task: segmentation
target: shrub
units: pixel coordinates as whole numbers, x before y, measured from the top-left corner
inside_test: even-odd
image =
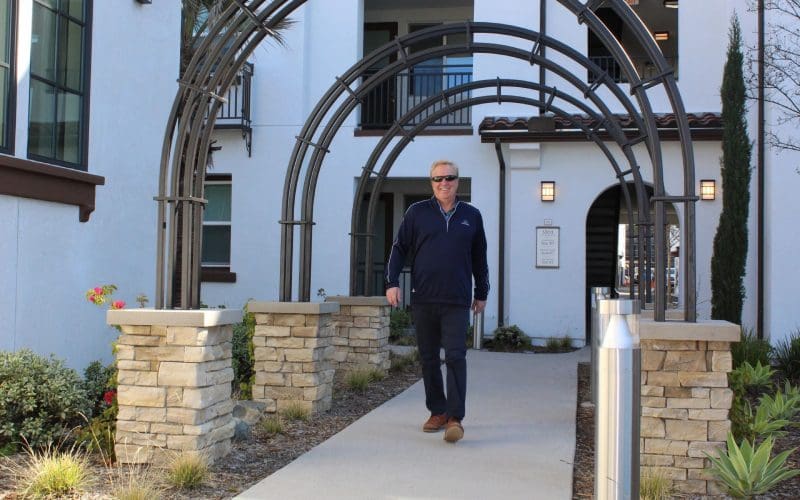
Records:
[[[758,339],[753,331],[741,327],[740,334],[740,341],[731,344],[731,350],[733,361],[733,368],[737,368],[746,362],[754,366],[759,363],[764,366],[770,365],[770,353],[772,348],[767,340],[762,339]]]
[[[284,432],[284,427],[283,422],[279,416],[271,416],[263,419],[260,423],[261,427],[268,435],[272,435],[279,434]]]
[[[73,370],[64,366],[64,362],[53,357],[45,358],[27,349],[12,353],[0,351],[0,446],[19,441],[23,437],[33,447],[45,445],[58,439],[63,434],[64,429],[72,427],[82,421],[82,415],[89,414],[90,406],[80,376]]]
[[[345,383],[350,390],[357,392],[365,392],[371,380],[370,374],[366,370],[360,369],[355,369],[347,373],[345,377]]]
[[[17,477],[17,488],[21,496],[37,498],[74,496],[90,486],[92,482],[88,462],[83,454],[74,449],[66,452],[58,451],[51,444],[39,451],[35,451],[31,448],[27,447],[27,456],[19,465],[15,466],[13,471]]]
[[[673,497],[671,480],[667,478],[663,470],[648,468],[641,474],[640,481],[640,500],[667,500]]]
[[[497,351],[510,352],[517,352],[531,349],[531,339],[516,325],[498,327],[493,333],[493,337],[489,343],[491,348]]]
[[[770,418],[778,420],[784,420],[791,421],[796,414],[800,411],[800,395],[787,381],[785,394],[779,389],[773,397],[765,393],[760,399],[759,407],[764,407]]]
[[[405,355],[397,355],[393,353],[390,353],[390,371],[395,372],[402,371],[411,366],[417,363],[418,351],[415,351]]]
[[[740,395],[744,395],[748,389],[759,389],[771,386],[774,370],[768,366],[764,366],[759,362],[754,366],[745,361],[740,366],[729,373],[729,379],[730,385],[734,392]]]
[[[298,402],[294,402],[289,404],[283,409],[282,414],[284,418],[291,421],[293,420],[306,421],[309,419],[310,413],[309,408]]]
[[[394,341],[407,336],[404,331],[412,326],[412,319],[410,314],[406,310],[399,308],[392,308],[390,312],[390,340]]]
[[[800,329],[791,334],[788,338],[781,341],[776,344],[773,349],[773,355],[775,366],[785,378],[795,383],[800,383]]]
[[[149,468],[142,464],[137,464],[124,467],[116,467],[113,469],[114,475],[110,469],[109,474],[111,482],[111,497],[115,500],[158,500],[163,497],[163,488],[158,474],[153,474],[153,470],[160,470]]]
[[[780,482],[800,474],[800,470],[793,470],[785,466],[786,459],[794,450],[787,450],[770,459],[771,452],[774,442],[772,437],[768,438],[755,449],[746,439],[742,441],[741,447],[737,446],[732,434],[728,432],[727,443],[727,453],[721,453],[717,458],[706,453],[707,458],[712,462],[711,472],[722,482],[728,493],[735,497],[746,498],[767,492]]]
[[[232,389],[234,394],[238,394],[238,399],[252,399],[252,386],[255,374],[254,367],[254,354],[253,337],[255,326],[255,316],[245,310],[243,321],[233,326],[232,355],[232,365],[234,372],[234,379],[232,383]]]
[[[787,432],[783,430],[790,422],[787,420],[774,418],[771,414],[771,407],[767,404],[759,404],[754,415],[751,404],[745,399],[741,411],[741,415],[737,415],[736,425],[732,425],[734,436],[738,439],[746,439],[754,443],[761,439],[768,437],[776,438],[784,436]]]
[[[193,489],[203,484],[207,477],[208,473],[208,466],[207,461],[202,454],[194,453],[180,453],[175,455],[167,466],[166,475],[168,482],[179,489]]]
[[[104,366],[100,361],[92,361],[84,370],[84,374],[83,387],[89,400],[93,404],[91,415],[100,415],[108,406],[104,396],[109,389],[115,389],[116,370],[113,365]]]
[[[102,413],[92,418],[86,426],[78,430],[76,437],[76,442],[90,451],[94,451],[100,453],[101,457],[106,464],[110,465],[116,462],[115,447],[115,441],[116,423],[118,412],[118,407],[115,396],[110,406],[105,409]]]

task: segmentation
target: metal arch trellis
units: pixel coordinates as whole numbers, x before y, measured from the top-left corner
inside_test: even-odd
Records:
[[[231,84],[237,72],[263,38],[306,0],[250,0],[234,0],[209,30],[192,59],[182,80],[171,111],[164,140],[159,181],[156,307],[162,308],[179,304],[187,309],[199,307],[199,268],[205,162],[219,98]],[[683,245],[687,256],[684,273],[686,286],[686,321],[694,321],[696,308],[694,245],[694,166],[688,123],[674,77],[648,30],[622,0],[557,0],[597,34],[621,68],[642,111],[629,110],[643,134],[654,172],[655,223],[657,228],[663,227],[665,201],[686,202]],[[313,214],[313,194],[324,147],[312,138],[323,114],[312,114],[300,134],[292,155],[293,161],[287,171],[282,212],[281,281],[281,300],[290,300],[293,228],[300,224],[306,256],[300,259],[310,267],[311,217],[294,220],[294,198],[303,157],[309,145],[315,149],[306,177],[303,214]],[[684,195],[680,197],[665,196],[660,146],[647,89],[661,84],[668,96],[677,120],[682,147],[684,178]],[[657,71],[656,77],[643,81],[635,71],[624,49],[594,12],[601,4],[613,8],[643,47]],[[664,320],[664,275],[656,272],[655,320]],[[591,97],[603,82],[617,98],[625,93],[604,74],[600,82],[588,88],[585,97]],[[663,232],[656,230],[656,269],[665,268]],[[180,262],[180,300],[171,296],[175,287],[175,265]],[[466,23],[467,45],[471,45],[476,23]],[[613,137],[613,117],[603,111],[604,123]],[[537,50],[531,50],[532,63],[543,64],[549,60],[535,57]],[[624,151],[631,149],[631,140],[624,144],[617,141]],[[354,97],[355,93],[347,83],[339,82]],[[542,101],[528,100],[528,104],[542,106]],[[178,240],[191,244],[181,244],[181,253],[177,254]],[[637,192],[644,189],[640,179],[636,184]],[[637,166],[635,160],[631,164],[635,178]],[[304,280],[310,278],[301,264]],[[317,107],[331,97],[326,94]],[[169,234],[169,254],[167,258],[167,234]],[[544,36],[535,41],[535,49]],[[167,196],[167,178],[171,190]],[[403,57],[405,50],[397,43]]]
[[[386,67],[368,80],[356,91],[345,87],[348,79],[354,79],[360,68],[369,65],[370,60],[385,57],[389,52],[397,50],[403,51],[405,45],[412,43],[408,35],[375,51],[345,73],[346,77],[340,77],[311,114],[304,130],[310,130],[306,136],[298,138],[301,148],[301,154],[293,157],[292,166],[302,164],[302,152],[311,144],[315,149],[307,171],[301,216],[301,221],[308,223],[301,228],[301,239],[299,293],[301,300],[308,300],[310,293],[310,276],[305,272],[310,266],[311,228],[308,224],[313,220],[313,195],[323,153],[327,153],[331,140],[345,118],[354,108],[360,97],[401,69],[405,69],[422,60],[456,51],[484,52],[495,53],[529,60],[533,64],[540,64],[571,83],[603,110],[606,120],[613,120],[613,116],[596,94],[597,85],[591,87],[562,67],[537,55],[534,49],[530,53],[514,48],[489,44],[470,43],[469,38],[466,46],[453,46],[434,48],[409,56],[402,52],[400,60]],[[514,27],[487,23],[452,24],[417,32],[414,36],[414,43],[420,38],[440,37],[442,33],[466,29],[467,34],[483,31],[507,35],[512,34],[526,37],[536,45],[545,44],[555,47],[593,72],[602,75],[601,80],[609,80],[588,59],[561,43],[530,31]],[[349,96],[335,113],[319,138],[314,138],[315,129],[334,101],[346,91]],[[638,123],[643,123],[635,109],[618,87],[610,87]],[[642,183],[634,178],[638,193],[643,193]],[[619,141],[625,151],[629,150],[632,143]],[[290,175],[299,175],[299,168],[293,168]],[[646,218],[649,214],[649,210],[639,211]],[[637,199],[644,200],[645,196],[640,195]],[[646,238],[640,238],[641,245]]]
[[[373,248],[371,239],[374,229],[374,217],[377,204],[377,194],[392,165],[402,151],[420,131],[446,114],[464,107],[496,102],[513,102],[537,107],[569,120],[584,132],[589,140],[596,144],[612,166],[621,185],[628,214],[628,221],[632,228],[634,221],[630,194],[625,176],[631,174],[638,178],[638,168],[631,160],[630,151],[623,151],[632,167],[624,172],[604,141],[599,138],[597,130],[587,127],[572,114],[559,107],[555,102],[555,97],[576,107],[600,123],[603,118],[582,101],[553,87],[520,80],[497,79],[472,82],[451,88],[439,95],[425,100],[404,114],[376,145],[367,163],[362,170],[353,204],[351,223],[351,294],[355,293],[359,238],[366,238],[364,288],[366,294],[371,294],[370,266]],[[515,88],[541,91],[549,97],[545,100],[516,95],[498,94],[465,99],[437,108],[438,103],[469,90],[493,87],[504,90]],[[360,210],[363,191],[371,174],[376,176],[369,198],[365,228],[360,232],[357,226],[361,218]],[[403,137],[393,148],[378,171],[373,168],[391,140],[399,135]],[[618,140],[626,136],[617,122],[611,122],[607,127],[609,134]],[[425,119],[408,130],[402,128],[411,120],[431,108],[435,109]],[[637,197],[639,213],[649,212],[641,197]],[[633,255],[630,239],[628,245],[628,256]]]

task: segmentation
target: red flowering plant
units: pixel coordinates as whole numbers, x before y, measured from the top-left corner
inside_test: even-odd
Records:
[[[104,461],[111,463],[115,461],[114,449],[116,420],[118,411],[117,398],[117,370],[115,361],[104,367],[100,361],[95,361],[86,369],[85,378],[87,383],[93,390],[87,391],[95,401],[92,417],[87,426],[78,432],[78,441],[91,450],[100,452]],[[125,302],[121,300],[113,300],[113,295],[117,290],[117,285],[109,284],[91,288],[84,293],[87,301],[99,307],[107,305],[109,309],[117,310],[125,308]],[[112,352],[116,352],[116,342],[112,342]],[[122,331],[119,325],[113,325],[118,330]]]

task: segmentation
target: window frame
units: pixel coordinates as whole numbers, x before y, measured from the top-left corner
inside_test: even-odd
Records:
[[[16,57],[18,25],[17,18],[17,2],[14,0],[6,0],[10,3],[8,8],[9,14],[8,29],[9,27],[8,48],[9,52],[8,73],[8,93],[5,97],[6,103],[5,132],[4,137],[0,137],[2,141],[0,144],[0,153],[13,155],[15,150],[15,142],[17,91],[17,67],[17,57]]]
[[[90,118],[91,71],[93,0],[84,0],[84,20],[80,21],[61,10],[61,2],[67,0],[59,0],[55,11],[57,44],[61,44],[59,37],[60,22],[62,18],[82,24],[83,50],[81,56],[82,67],[81,72],[82,87],[79,94],[82,99],[82,104],[80,108],[80,138],[77,145],[80,149],[78,162],[71,162],[38,154],[31,152],[31,99],[33,95],[33,85],[34,81],[47,85],[57,91],[64,91],[75,94],[74,90],[57,81],[58,75],[55,81],[36,75],[31,71],[29,75],[28,130],[28,140],[26,150],[29,159],[44,163],[65,167],[81,171],[88,171],[89,122]],[[31,8],[35,8],[37,4],[42,8],[54,12],[43,0],[33,0]],[[58,45],[57,45],[55,65],[58,69]],[[57,114],[52,124],[57,125]],[[58,104],[53,112],[58,114]]]
[[[202,249],[201,250],[201,282],[236,283],[236,273],[231,272],[230,254],[228,264],[216,264],[203,262]],[[205,182],[205,186],[214,185],[226,185],[230,186],[231,192],[231,218],[227,221],[202,221],[202,229],[204,230],[206,226],[213,227],[227,226],[231,228],[229,246],[232,246],[232,218],[233,186],[231,174],[206,174]]]

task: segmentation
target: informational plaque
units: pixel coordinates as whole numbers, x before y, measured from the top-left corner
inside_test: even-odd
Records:
[[[552,226],[538,226],[536,229],[536,268],[559,268],[559,246],[560,228]]]

